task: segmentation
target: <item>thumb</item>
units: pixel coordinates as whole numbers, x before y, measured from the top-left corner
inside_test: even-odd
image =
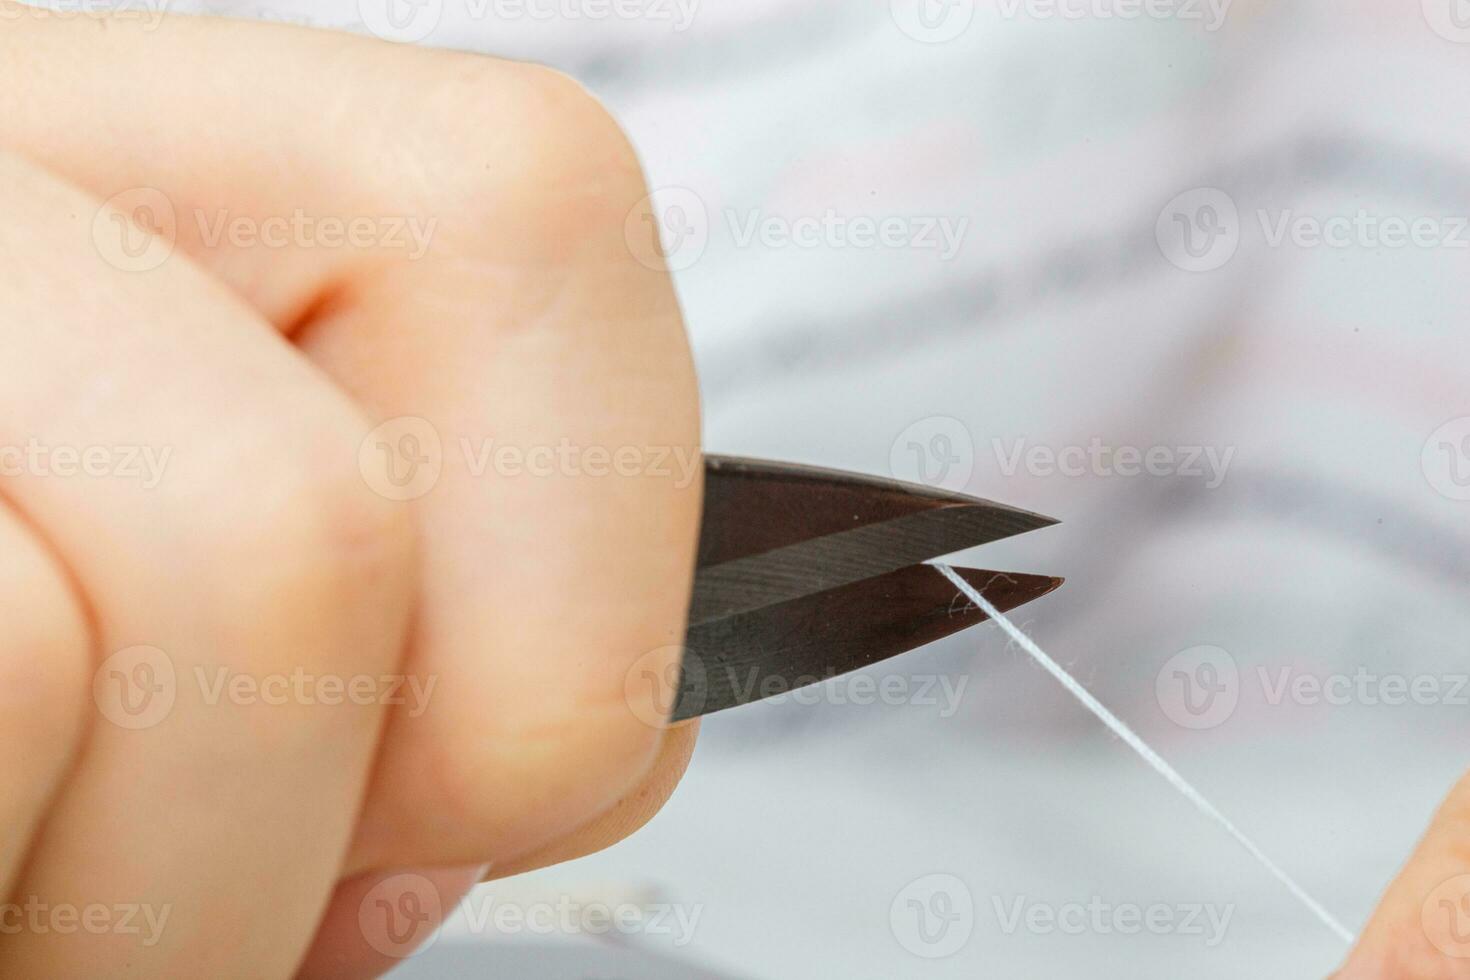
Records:
[[[1401,873],[1385,893],[1359,944],[1335,980],[1470,980],[1470,775],[1460,781],[1437,813],[1430,828]]]

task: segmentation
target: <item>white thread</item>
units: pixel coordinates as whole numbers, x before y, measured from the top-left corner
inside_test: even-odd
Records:
[[[1004,616],[972,586],[959,576],[952,567],[936,563],[934,567],[1006,632],[1042,667],[1202,813],[1219,824],[1279,882],[1324,924],[1349,945],[1355,942],[1355,936],[1313,898],[1168,763],[1039,647]]]

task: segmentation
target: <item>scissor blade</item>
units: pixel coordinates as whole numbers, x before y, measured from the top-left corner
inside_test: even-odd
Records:
[[[935,641],[988,618],[929,565],[915,565],[818,594],[692,627],[687,634],[684,664],[674,720],[684,720],[799,689],[872,664]],[[1004,613],[1056,589],[1063,581],[1054,577],[965,569],[956,570]]]
[[[957,506],[985,506],[1030,517],[1037,528],[1057,523],[1052,519],[977,498],[919,485],[821,468],[733,457],[707,456],[705,469],[704,514],[697,564],[702,568],[806,543],[814,539],[931,510]]]
[[[1051,518],[994,503],[966,502],[934,505],[900,516],[698,569],[690,609],[690,623],[695,626],[884,575],[921,562],[1054,524]]]

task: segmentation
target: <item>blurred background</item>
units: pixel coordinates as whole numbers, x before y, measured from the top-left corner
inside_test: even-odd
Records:
[[[708,449],[922,479],[1061,517],[1065,524],[959,557],[961,565],[1067,576],[1066,587],[1019,612],[1020,625],[1151,743],[1351,929],[1360,927],[1442,796],[1470,762],[1470,127],[1461,122],[1470,69],[1470,4],[1462,0],[740,0],[242,0],[171,5],[545,61],[580,78],[619,115],[644,157],[703,378]],[[891,680],[875,700],[850,680],[709,719],[687,781],[647,830],[603,855],[478,890],[401,977],[666,978],[1284,977],[1324,976],[1346,953],[1341,942],[989,625],[870,670]]]

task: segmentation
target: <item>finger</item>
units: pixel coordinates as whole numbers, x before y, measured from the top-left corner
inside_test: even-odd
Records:
[[[1470,775],[1453,789],[1409,861],[1383,897],[1351,957],[1338,976],[1339,980],[1453,980],[1470,977]]]
[[[427,946],[466,893],[476,884],[484,870],[480,867],[373,872],[352,878],[338,887],[298,976],[302,980],[329,978],[333,980],[359,980],[384,975]]]
[[[357,876],[338,887],[299,976],[303,977],[364,978],[382,975],[420,951],[471,887],[479,881],[492,881],[570,861],[605,849],[637,832],[662,809],[672,795],[692,757],[699,726],[698,721],[671,729],[653,766],[641,785],[610,809],[570,835],[504,867],[375,872]],[[410,921],[401,908],[412,894],[422,912],[418,921]]]
[[[90,637],[84,614],[68,580],[43,543],[9,507],[0,502],[0,746],[4,746],[5,760],[0,769],[0,898],[10,893],[10,888],[46,810],[76,754],[89,720],[91,662]],[[14,463],[0,457],[0,472]]]
[[[671,728],[663,742],[658,759],[639,786],[616,803],[613,807],[573,833],[538,850],[505,865],[489,867],[483,881],[493,881],[553,866],[600,852],[630,837],[645,826],[667,804],[685,773],[692,758],[699,728],[698,722]]]
[[[574,103],[553,134],[538,134],[551,183],[525,182],[516,193],[526,214],[508,222],[485,221],[485,244],[455,259],[393,267],[302,335],[303,348],[385,423],[389,446],[403,447],[394,419],[423,427],[438,450],[439,471],[414,502],[425,544],[424,588],[410,657],[411,673],[451,678],[420,716],[395,709],[353,858],[355,868],[512,861],[574,831],[634,789],[658,755],[662,726],[649,723],[655,692],[629,690],[628,680],[640,663],[660,675],[677,666],[692,578],[702,487],[696,386],[679,310],[668,276],[635,262],[624,239],[625,221],[646,207],[643,180],[620,134],[591,102]],[[405,456],[396,462],[406,476],[416,464]]]
[[[496,203],[486,197],[501,182],[509,193],[537,159],[522,146],[531,124],[556,108],[533,83],[543,70],[490,58],[387,44],[339,32],[167,13],[156,24],[132,16],[78,17],[0,0],[0,147],[20,153],[107,201],[115,197],[166,236],[175,254],[190,256],[226,282],[271,322],[289,333],[308,321],[328,298],[373,275],[384,261],[418,261],[428,247],[454,248],[453,216]],[[477,182],[480,201],[455,198]]]
[[[350,405],[252,313],[185,262],[130,276],[103,263],[90,237],[92,201],[10,156],[0,156],[0,265],[0,444],[46,450],[3,481],[7,497],[52,544],[88,603],[105,660],[91,679],[99,717],[16,888],[50,907],[132,909],[124,928],[26,928],[0,946],[0,975],[101,975],[124,963],[139,975],[280,975],[290,972],[335,881],[382,719],[379,703],[332,703],[326,685],[279,699],[276,679],[378,677],[396,665],[411,591],[411,529],[363,485],[353,450],[364,427]]]
[[[672,728],[644,782],[608,811],[566,837],[504,867],[374,872],[357,876],[338,887],[302,969],[300,977],[366,978],[384,974],[421,950],[470,888],[479,881],[491,881],[569,861],[606,849],[641,829],[668,801],[687,768],[696,741],[699,722]],[[422,912],[417,921],[409,920],[402,907],[411,895]]]

